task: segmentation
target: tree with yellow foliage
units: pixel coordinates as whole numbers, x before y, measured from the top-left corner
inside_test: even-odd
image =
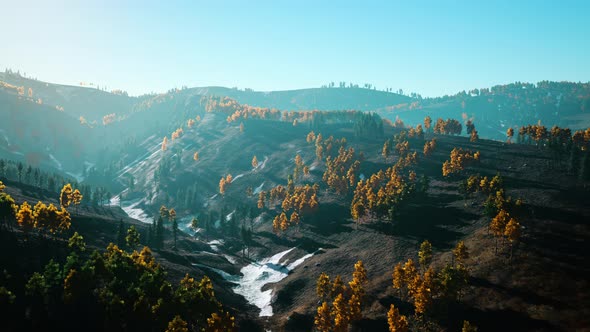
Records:
[[[333,331],[336,332],[344,332],[348,331],[348,327],[350,322],[350,317],[348,307],[345,299],[343,294],[339,294],[334,300],[333,305],[332,316],[334,320]]]
[[[461,332],[477,332],[478,330],[478,328],[473,324],[468,321],[464,320]]]
[[[258,166],[258,160],[256,156],[255,155],[252,159],[251,164],[253,168],[257,168]]]
[[[168,324],[168,326],[166,330],[166,332],[189,332],[187,322],[182,319],[179,315],[176,315]]]
[[[187,122],[187,126],[188,128],[192,128],[193,124],[194,126],[195,120],[191,119],[188,119]]]
[[[399,290],[400,298],[402,295],[402,291],[404,287],[405,283],[405,275],[403,266],[401,262],[399,262],[395,265],[392,276],[393,282],[393,288]]]
[[[162,151],[166,151],[167,150],[167,146],[168,140],[166,136],[163,139],[162,143],[161,144],[161,149]]]
[[[406,316],[400,314],[398,309],[392,304],[391,304],[387,315],[389,328],[389,332],[408,332],[408,321]]]
[[[195,152],[193,155],[193,157],[194,161],[198,161],[199,159],[199,152]]]
[[[35,217],[30,205],[25,201],[20,207],[17,213],[16,214],[16,220],[19,226],[23,228],[26,232],[30,231],[34,226],[35,222]]]
[[[510,144],[511,142],[511,141],[514,135],[514,130],[511,126],[510,128],[508,128],[506,133],[507,137],[507,140]]]
[[[332,316],[331,312],[330,307],[327,302],[323,302],[321,306],[318,307],[316,317],[315,315],[314,324],[318,332],[328,332],[333,331]]]
[[[298,213],[295,211],[293,211],[290,217],[289,224],[292,225],[298,225],[300,221],[300,217]]]
[[[263,191],[262,190],[259,194],[258,203],[257,201],[257,206],[259,209],[263,209],[265,206],[266,193]]]
[[[76,213],[78,208],[78,207],[81,202],[83,198],[83,196],[79,190],[77,189],[75,189],[72,194],[71,197],[72,198],[72,202],[76,208]]]
[[[432,120],[430,116],[426,116],[424,120],[424,129],[425,127],[426,131],[429,131],[430,129],[432,124]]]
[[[458,265],[464,265],[465,261],[469,258],[469,252],[467,247],[464,243],[463,241],[459,241],[456,246],[453,250],[453,256],[455,260]]]
[[[495,245],[495,252],[497,252],[497,238],[504,236],[506,226],[510,220],[510,215],[505,209],[500,209],[497,214],[492,220],[489,227],[492,233],[496,238]]]
[[[331,290],[331,284],[329,275],[323,272],[322,272],[318,278],[316,286],[316,291],[317,295],[320,299],[321,300],[325,300],[330,296]]]
[[[62,207],[67,208],[72,202],[72,194],[73,190],[71,184],[67,183],[69,184],[65,184],[60,193],[60,204]]]
[[[512,256],[514,244],[520,238],[521,234],[521,227],[517,220],[514,218],[510,218],[510,219],[505,228],[504,234],[508,239],[510,243],[510,259],[512,259]]]
[[[416,291],[414,295],[415,310],[418,313],[424,314],[430,307],[432,303],[435,284],[436,273],[433,268],[429,268],[420,279],[419,285],[416,287]]]

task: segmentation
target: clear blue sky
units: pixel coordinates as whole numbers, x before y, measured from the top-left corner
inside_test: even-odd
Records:
[[[372,83],[379,89],[390,87],[429,96],[455,93],[461,90],[517,81],[563,80],[590,81],[590,1],[342,1],[110,1],[24,1],[0,0],[2,22],[0,68],[9,67],[46,81],[70,84],[92,82],[113,89],[124,89],[135,95],[152,91],[159,92],[176,87],[218,85],[268,91],[322,86],[330,81],[339,82]]]

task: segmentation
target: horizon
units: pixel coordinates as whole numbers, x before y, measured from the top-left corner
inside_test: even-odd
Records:
[[[289,89],[263,90],[258,90],[245,87],[244,88],[215,85],[203,85],[201,86],[193,86],[173,87],[160,91],[148,92],[140,94],[135,94],[127,93],[131,97],[138,97],[155,94],[164,94],[171,90],[178,89],[180,90],[184,88],[190,89],[209,88],[214,88],[235,89],[242,91],[249,89],[254,92],[263,93],[293,91],[302,90],[321,89],[325,88],[332,89],[341,88],[336,85],[333,87],[326,86],[316,87],[304,87]],[[13,74],[19,74],[23,78],[50,84],[75,87],[92,89],[96,89],[100,86],[100,91],[108,93],[113,93],[112,89],[106,90],[102,89],[102,86],[92,83],[93,84],[73,84],[51,81],[36,77],[27,72],[11,68],[5,68],[5,71],[8,70]],[[519,81],[508,82],[496,84],[489,86],[473,87],[469,87],[449,94],[432,96],[420,96],[425,99],[432,98],[438,98],[446,96],[452,96],[462,92],[468,92],[474,89],[490,89],[496,86],[502,86],[519,83],[538,85],[538,83],[545,81],[559,83],[586,84],[590,84],[590,81],[572,81],[564,80],[560,81],[544,80],[535,82]],[[386,91],[379,89],[367,88],[358,83],[358,87],[355,86],[354,88],[370,90],[394,94],[398,94],[398,91]],[[404,96],[409,96],[415,91],[409,91],[402,88]],[[127,92],[129,91],[123,88],[119,90]],[[348,85],[344,89],[350,88]],[[350,83],[356,84],[354,81]]]
[[[164,92],[174,88],[219,86],[267,92],[317,88],[330,83],[372,84],[378,91],[390,88],[396,93],[401,88],[405,94],[412,92],[427,97],[437,97],[470,90],[520,82],[560,81],[588,82],[590,74],[585,58],[590,47],[583,43],[590,28],[582,15],[590,5],[580,1],[552,4],[525,1],[515,4],[505,1],[494,3],[493,7],[465,2],[405,4],[377,2],[361,5],[350,3],[338,4],[305,2],[294,4],[280,4],[262,1],[252,5],[238,2],[209,3],[177,2],[172,6],[165,4],[131,2],[121,5],[114,2],[82,4],[64,1],[56,5],[34,0],[26,5],[10,3],[8,12],[26,12],[30,24],[24,26],[18,15],[7,15],[5,25],[21,28],[18,33],[5,36],[5,43],[13,46],[5,50],[1,66],[14,69],[48,82],[77,86],[80,82],[93,83],[109,90],[124,90],[133,96]]]

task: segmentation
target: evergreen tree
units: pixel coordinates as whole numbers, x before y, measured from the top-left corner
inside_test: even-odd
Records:
[[[117,246],[121,248],[125,245],[125,235],[126,237],[125,231],[124,224],[122,219],[121,218],[118,226],[117,237]]]

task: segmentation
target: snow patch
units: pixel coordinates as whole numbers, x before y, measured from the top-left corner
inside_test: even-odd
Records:
[[[49,154],[50,159],[55,163],[57,167],[60,171],[64,169],[63,168],[61,162],[60,162],[51,154]]]
[[[291,248],[259,261],[245,266],[240,271],[242,276],[237,276],[231,275],[224,271],[206,266],[206,267],[219,274],[224,278],[229,281],[237,285],[232,290],[237,294],[242,295],[248,302],[256,306],[260,309],[259,317],[268,317],[274,315],[271,304],[272,298],[272,289],[262,290],[265,285],[278,282],[288,276],[289,272],[301,264],[307,259],[313,256],[316,253],[307,254],[285,266],[286,262],[280,263],[281,259],[295,248]],[[215,242],[219,240],[209,242]]]
[[[253,193],[255,194],[259,194],[262,190],[263,187],[265,183],[266,182],[262,182],[259,186],[254,189]]]

